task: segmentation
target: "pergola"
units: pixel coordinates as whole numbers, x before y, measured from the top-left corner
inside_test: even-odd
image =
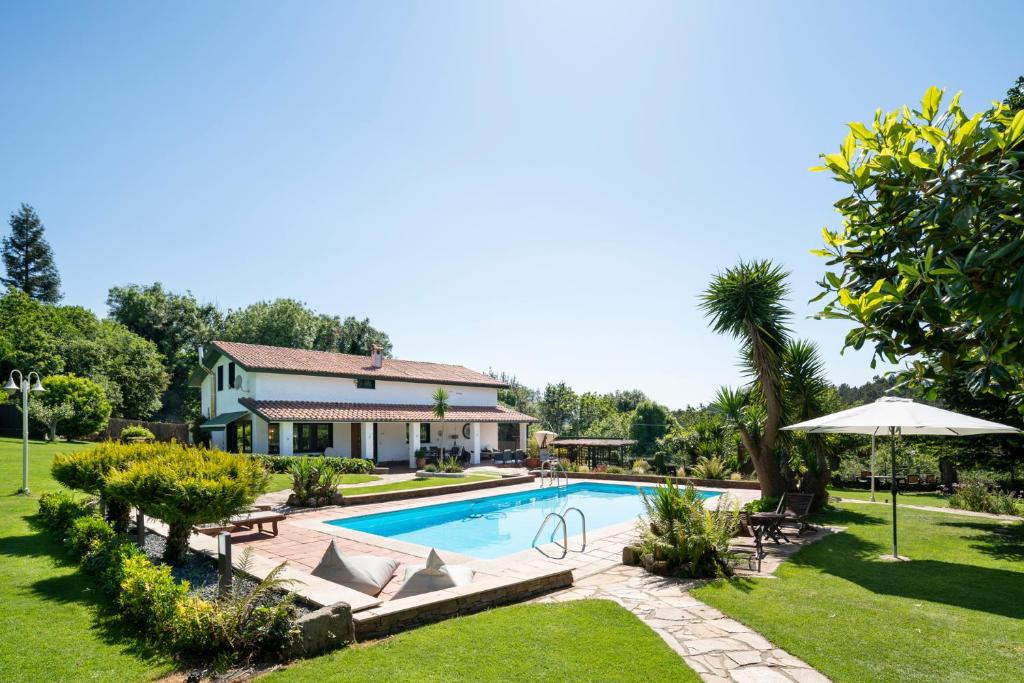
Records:
[[[624,465],[629,449],[636,444],[636,440],[596,438],[561,438],[552,442],[549,447],[557,457],[566,457],[574,463],[586,462],[592,468],[602,463]]]

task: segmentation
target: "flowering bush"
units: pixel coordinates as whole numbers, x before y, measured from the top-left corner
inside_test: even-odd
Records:
[[[990,491],[986,483],[978,479],[971,479],[954,485],[954,492],[949,499],[950,507],[985,513],[1014,515],[1019,514],[1016,503],[1011,495],[997,491]]]

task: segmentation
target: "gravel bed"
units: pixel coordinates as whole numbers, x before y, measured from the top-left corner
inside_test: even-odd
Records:
[[[171,573],[177,581],[189,581],[189,593],[207,600],[216,600],[218,596],[219,574],[217,564],[211,557],[189,551],[184,565],[172,568]],[[147,531],[144,549],[147,557],[155,563],[162,564],[162,557],[166,544],[166,538],[151,531]],[[247,595],[258,585],[258,581],[234,571],[233,586]],[[297,599],[294,603],[297,616],[302,616],[316,609]],[[281,597],[285,596],[281,593],[276,593]]]

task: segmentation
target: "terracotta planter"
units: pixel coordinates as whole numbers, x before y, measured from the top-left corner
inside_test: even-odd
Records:
[[[425,466],[426,462],[424,457],[417,457],[415,460],[417,469],[422,470]]]
[[[533,458],[529,457],[525,459],[525,464],[527,468],[532,469],[540,467],[541,463],[540,458]]]

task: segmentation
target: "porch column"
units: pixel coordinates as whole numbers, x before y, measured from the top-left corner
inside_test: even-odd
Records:
[[[374,422],[363,422],[361,429],[362,451],[362,457],[365,459],[373,460],[374,448]]]
[[[519,423],[519,448],[526,452],[528,449],[528,427],[527,423]]]
[[[471,464],[479,466],[481,457],[480,434],[480,423],[474,422],[471,425],[472,450],[471,459]]]
[[[279,451],[281,455],[293,455],[293,422],[279,422]]]
[[[412,422],[408,423],[409,435],[409,464],[410,468],[415,470],[416,466],[416,451],[420,449],[420,422]]]

